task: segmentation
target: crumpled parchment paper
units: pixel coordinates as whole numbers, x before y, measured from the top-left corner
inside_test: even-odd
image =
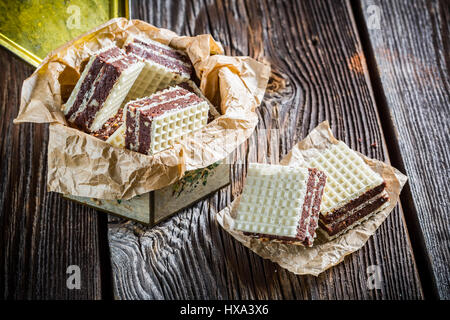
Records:
[[[23,82],[20,109],[14,123],[30,122],[41,123],[50,123],[50,131],[48,147],[48,166],[47,187],[48,191],[102,199],[129,199],[134,196],[164,187],[180,179],[186,170],[192,170],[205,167],[224,158],[251,135],[258,121],[256,109],[262,101],[270,73],[270,67],[249,57],[236,57],[224,56],[222,46],[209,35],[201,35],[193,37],[179,36],[172,31],[158,28],[139,20],[129,20],[122,18],[116,18],[90,31],[50,53],[32,75]],[[120,47],[129,35],[137,35],[155,40],[187,52],[194,66],[196,74],[200,81],[200,88],[211,102],[220,108],[222,115],[202,129],[166,150],[152,156],[143,155],[129,150],[116,148],[99,139],[69,127],[60,106],[67,100],[80,75],[81,64],[95,51],[114,43]]]
[[[242,232],[231,229],[233,219],[236,215],[239,198],[235,199],[232,203],[216,215],[217,220],[221,226],[237,240],[263,258],[268,259],[278,264],[282,267],[296,274],[308,274],[317,276],[329,268],[338,264],[343,261],[344,257],[362,248],[367,241],[376,231],[397,204],[401,190],[408,178],[396,169],[380,161],[371,159],[359,154],[373,170],[379,173],[386,182],[386,189],[389,195],[389,204],[386,208],[334,240],[328,241],[321,237],[317,237],[312,247],[305,247],[268,241],[264,241],[246,236]],[[284,165],[301,165],[313,154],[312,149],[324,149],[338,142],[331,132],[328,122],[325,121],[318,126],[303,140],[298,143],[280,163]]]

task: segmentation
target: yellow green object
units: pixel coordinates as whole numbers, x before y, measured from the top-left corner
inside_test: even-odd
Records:
[[[24,0],[20,1],[0,0],[0,44],[17,54],[31,64],[37,66],[48,53],[74,38],[95,27],[113,18],[121,16],[128,18],[128,10],[127,1],[87,0],[45,1],[41,0]]]

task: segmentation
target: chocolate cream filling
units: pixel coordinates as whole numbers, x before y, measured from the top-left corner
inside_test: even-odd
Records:
[[[135,106],[127,106],[126,109],[126,115],[125,120],[126,124],[125,135],[125,145],[127,149],[134,151],[136,151],[137,146],[136,141],[137,141],[136,132],[136,110],[137,110]]]
[[[327,224],[331,223],[335,221],[348,212],[356,208],[384,191],[386,184],[384,181],[383,183],[367,191],[361,195],[357,198],[350,201],[344,205],[330,212],[325,215],[321,214],[320,216],[321,220]]]
[[[319,206],[315,206],[318,199],[318,195],[323,193],[323,187],[325,184],[324,174],[316,169],[308,169],[309,173],[309,176],[307,184],[307,190],[303,205],[302,212],[301,220],[299,222],[297,237],[296,238],[300,239],[305,242],[306,245],[312,244],[314,238],[315,230],[310,234],[310,224],[314,222],[314,217],[318,217],[320,211],[320,207],[321,197],[319,199]]]
[[[319,221],[319,226],[330,236],[335,235],[344,230],[356,222],[375,211],[383,205],[389,200],[387,193],[382,193],[375,196],[371,199],[350,211],[344,216],[340,219],[330,224],[326,224],[321,218]]]
[[[123,121],[123,110],[124,109],[120,108],[117,114],[109,119],[107,121],[100,130],[97,130],[91,134],[98,138],[105,141],[122,125]]]
[[[84,100],[90,98],[87,94],[88,91],[92,90],[92,86],[98,75],[103,65],[102,61],[97,57],[92,64],[92,65],[82,84],[81,85],[76,98],[72,106],[69,111],[66,115],[66,118],[72,121],[71,119],[72,115],[78,111],[82,105]]]
[[[191,94],[175,100],[155,106],[147,110],[140,110],[139,115],[139,152],[142,153],[147,154],[150,152],[150,148],[152,137],[151,135],[152,131],[153,120],[164,113],[185,108],[202,102],[202,100],[195,95]]]
[[[101,69],[99,78],[95,81],[93,85],[95,89],[92,95],[89,100],[86,104],[86,108],[81,112],[78,115],[73,122],[80,128],[88,132],[90,131],[90,127],[94,120],[97,113],[102,107],[104,103],[109,95],[115,83],[119,77],[121,73],[113,66],[106,63],[102,69]]]
[[[314,240],[319,218],[320,212],[320,207],[324,190],[325,190],[326,180],[327,178],[324,172],[314,169],[317,170],[317,176],[319,187],[315,189],[314,201],[312,207],[314,211],[310,218],[309,228],[308,226],[309,241],[308,245],[312,244],[313,240]]]

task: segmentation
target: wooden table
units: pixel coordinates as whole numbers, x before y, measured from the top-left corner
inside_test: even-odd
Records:
[[[233,154],[234,160],[276,163],[300,140],[321,121],[328,119],[336,136],[367,156],[389,162],[407,174],[410,179],[402,193],[401,202],[375,234],[361,250],[345,258],[344,262],[318,276],[297,276],[254,254],[230,237],[215,221],[215,214],[231,202],[241,190],[245,166],[233,166],[233,183],[153,229],[106,215],[65,200],[58,194],[46,192],[46,152],[49,126],[36,124],[12,125],[12,119],[17,115],[22,81],[33,72],[33,68],[4,49],[0,48],[0,155],[0,288],[2,298],[69,299],[180,299],[399,299],[450,298],[450,234],[449,230],[450,106],[449,47],[450,10],[448,1],[369,0],[353,1],[186,0],[132,1],[131,16],[185,35],[208,33],[222,43],[228,55],[248,55],[272,65],[272,74],[264,101],[258,111],[260,121],[254,135]],[[81,267],[81,290],[69,290],[66,286],[66,269],[70,264]],[[371,265],[380,265],[383,283],[380,289],[368,290],[366,269]],[[280,136],[268,139],[261,129],[279,129]]]

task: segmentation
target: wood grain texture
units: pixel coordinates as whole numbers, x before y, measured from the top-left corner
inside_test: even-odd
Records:
[[[0,130],[1,134],[0,145],[1,158],[0,163],[0,251],[0,299],[97,299],[101,297],[99,254],[97,230],[97,217],[94,210],[64,200],[60,195],[46,192],[46,177],[48,130],[47,126],[29,124],[15,125],[11,122],[17,114],[20,98],[20,91],[23,80],[33,72],[34,68],[13,55],[4,48],[0,48]],[[81,290],[68,290],[66,286],[66,268],[74,264],[81,268]]]
[[[325,119],[329,120],[336,136],[367,156],[387,161],[386,149],[366,69],[365,60],[347,1],[192,1],[132,1],[132,16],[185,35],[210,33],[224,45],[227,55],[247,55],[271,63],[273,72],[265,99],[258,111],[260,118],[257,131],[234,155],[234,159],[243,163],[233,166],[233,184],[152,229],[110,217],[109,234],[115,297],[119,299],[204,299],[402,299],[423,297],[401,210],[398,206],[364,248],[346,258],[344,262],[318,276],[297,276],[256,255],[240,244],[220,228],[215,220],[215,213],[228,204],[242,190],[242,177],[245,173],[245,163],[255,161],[276,163],[315,126]],[[365,269],[370,265],[379,265],[382,270],[383,284],[380,290],[367,290]]]
[[[425,243],[425,253],[429,258],[439,296],[444,299],[450,299],[450,222],[449,209],[450,189],[448,183],[450,172],[450,43],[450,3],[446,1],[414,1],[400,0],[394,1],[362,0],[361,5],[366,22],[370,19],[369,6],[376,5],[381,11],[380,29],[368,28],[368,32],[377,70],[381,83],[389,113],[397,130],[399,149],[403,159],[403,165],[409,178],[409,184],[415,209],[415,216],[410,218],[418,219]]]

